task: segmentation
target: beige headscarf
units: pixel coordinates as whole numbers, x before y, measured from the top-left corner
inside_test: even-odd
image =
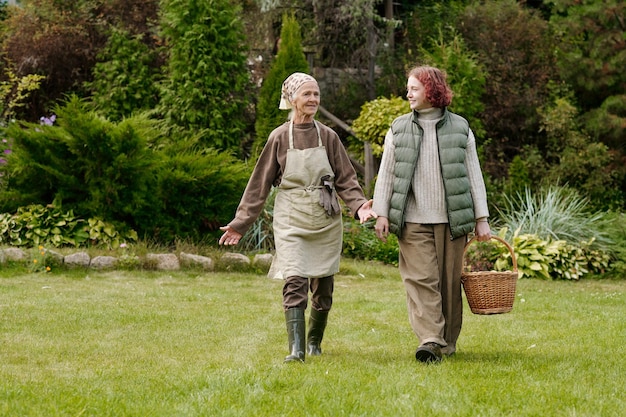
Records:
[[[282,84],[281,97],[279,109],[284,110],[289,110],[293,108],[290,102],[293,98],[296,92],[304,83],[309,82],[313,82],[317,83],[316,79],[310,75],[305,73],[297,72],[290,75]]]

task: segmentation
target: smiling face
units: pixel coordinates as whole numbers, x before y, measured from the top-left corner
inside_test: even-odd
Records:
[[[426,89],[422,82],[420,82],[416,77],[412,76],[408,78],[407,85],[407,96],[410,106],[411,110],[421,110],[433,107],[431,103],[427,100],[426,95]]]
[[[306,82],[299,87],[291,101],[294,111],[294,123],[302,123],[311,122],[318,110],[320,103],[320,92],[318,84],[316,82],[310,81],[311,82]]]

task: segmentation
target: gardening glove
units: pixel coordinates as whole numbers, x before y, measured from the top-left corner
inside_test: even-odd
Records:
[[[332,216],[340,213],[340,208],[336,192],[334,187],[334,183],[330,176],[326,175],[321,178],[321,183],[322,187],[320,190],[320,205],[322,206],[329,216]]]

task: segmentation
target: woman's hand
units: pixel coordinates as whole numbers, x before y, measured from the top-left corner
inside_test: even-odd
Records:
[[[388,218],[384,217],[378,217],[376,223],[375,227],[375,231],[377,236],[381,241],[386,242],[387,238],[389,234],[389,223]]]
[[[232,227],[228,226],[224,226],[219,228],[225,233],[220,237],[219,242],[220,245],[234,245],[238,244],[243,235],[236,231]]]
[[[361,224],[365,223],[367,221],[372,218],[376,218],[378,217],[376,213],[372,210],[373,200],[370,199],[359,208],[357,214]]]
[[[477,221],[475,228],[475,235],[478,241],[487,241],[491,239],[491,232],[489,224],[486,220],[480,220],[482,221]]]

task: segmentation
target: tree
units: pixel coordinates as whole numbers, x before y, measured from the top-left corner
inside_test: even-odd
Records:
[[[241,22],[238,17],[238,11],[229,0],[163,0],[161,4],[162,17],[161,26],[169,54],[166,79],[163,85],[162,98],[159,109],[171,126],[194,132],[202,132],[202,145],[222,150],[235,150],[244,142],[248,120],[247,113],[252,113],[248,105],[253,96],[246,66],[246,50]]]
[[[467,48],[461,36],[456,32],[449,42],[445,41],[441,32],[438,39],[434,42],[430,50],[422,49],[422,54],[426,62],[439,68],[446,72],[448,82],[454,94],[450,110],[467,118],[474,133],[479,140],[484,140],[485,132],[480,115],[484,109],[481,99],[485,92],[485,71],[479,62],[475,53]]]
[[[550,23],[559,39],[557,54],[559,67],[564,79],[570,83],[579,98],[583,111],[600,107],[607,97],[623,94],[626,86],[626,44],[624,36],[626,29],[626,3],[618,0],[591,1],[567,0],[552,0],[548,2],[553,5]]]
[[[63,0],[59,1],[47,0],[31,0],[18,7],[12,8],[8,18],[3,23],[4,35],[2,43],[2,54],[4,59],[14,65],[16,75],[20,77],[32,74],[38,74],[46,77],[39,92],[31,96],[31,103],[20,112],[19,116],[34,121],[47,112],[47,107],[70,91],[81,92],[82,83],[89,79],[98,49],[105,43],[106,39],[97,30],[97,20],[93,19],[94,11],[92,2]]]
[[[158,0],[138,0],[130,2],[122,0],[25,0],[19,2],[19,7],[2,8],[2,12],[7,12],[6,19],[1,22],[2,36],[0,47],[0,53],[10,68],[14,68],[16,76],[21,77],[33,74],[45,76],[40,91],[32,95],[18,116],[23,119],[35,121],[69,93],[74,93],[84,97],[89,94],[84,83],[90,81],[93,74],[92,69],[96,62],[96,57],[107,41],[110,26],[121,28],[133,35],[146,34],[141,40],[152,50],[160,41],[151,30],[157,14]]]
[[[302,49],[300,27],[294,15],[284,14],[283,23],[280,35],[280,45],[276,58],[273,62],[260,90],[256,116],[256,138],[253,153],[260,152],[272,130],[286,121],[287,112],[278,108],[280,100],[282,83],[290,74],[297,72],[309,73],[308,63]]]
[[[624,35],[626,28],[626,3],[616,0],[594,1],[553,0],[547,3],[553,5],[550,23],[558,38],[557,60],[562,76],[571,86],[575,93],[582,111],[582,117],[593,138],[602,142],[624,154],[623,142],[626,137],[626,74],[626,39]]]
[[[488,152],[491,173],[503,177],[506,173],[504,165],[520,152],[525,145],[541,142],[540,119],[536,109],[545,104],[550,96],[546,87],[550,80],[558,80],[558,72],[553,56],[553,44],[547,24],[535,10],[524,8],[512,0],[500,1],[491,0],[467,7],[457,23],[457,27],[463,36],[468,47],[476,52],[478,59],[485,70],[485,93],[482,98],[486,110],[479,116],[483,120],[488,139],[492,139],[490,152]]]
[[[96,108],[109,119],[116,121],[130,115],[135,112],[154,108],[158,101],[158,92],[157,83],[160,75],[155,64],[157,53],[142,42],[143,35],[132,36],[124,30],[113,28],[106,46],[98,56],[98,61],[93,70],[93,81],[85,84],[93,92],[92,100]]]

